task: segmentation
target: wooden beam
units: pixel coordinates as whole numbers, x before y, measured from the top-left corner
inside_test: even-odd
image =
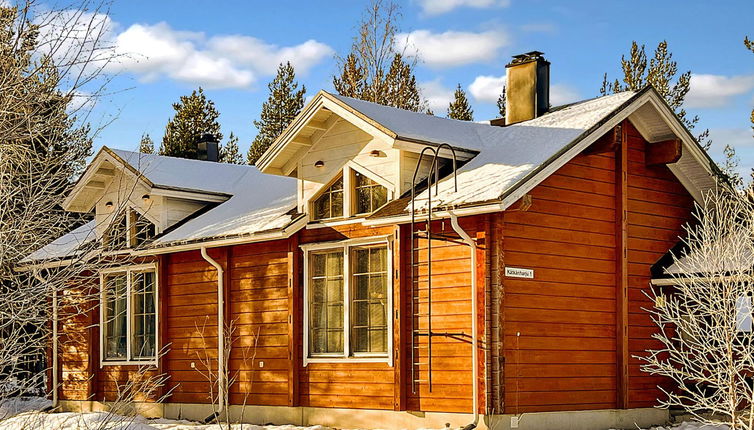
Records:
[[[311,146],[312,142],[310,138],[298,136],[289,142],[292,144],[303,146]]]
[[[306,123],[304,127],[309,128],[313,128],[319,130],[326,130],[328,127],[326,121],[319,121],[313,120]]]
[[[404,315],[404,301],[402,298],[406,296],[405,290],[411,287],[407,281],[406,264],[401,258],[402,252],[402,248],[406,248],[410,242],[406,238],[406,229],[396,225],[395,229],[393,247],[393,261],[394,281],[393,288],[393,326],[393,350],[394,390],[393,394],[394,398],[394,411],[401,411],[406,410],[406,392],[407,388],[406,375],[406,359],[408,355],[404,347],[405,343],[402,336],[403,330],[402,320]]]
[[[682,144],[680,139],[673,139],[669,140],[647,144],[646,161],[646,165],[650,166],[657,165],[671,164],[676,162],[681,158],[682,152]]]
[[[105,183],[101,181],[89,181],[83,186],[86,188],[97,189],[101,190],[105,189]]]
[[[622,409],[628,407],[628,361],[629,357],[628,344],[628,233],[627,225],[628,201],[628,151],[625,130],[622,126],[621,135],[621,143],[615,156],[615,182],[616,190],[615,194],[616,250],[616,317],[617,389],[617,408]]]
[[[289,309],[288,320],[288,353],[289,357],[288,368],[288,406],[293,407],[300,405],[300,372],[302,360],[301,355],[303,350],[302,345],[303,334],[301,330],[303,324],[302,296],[302,286],[300,282],[302,277],[302,270],[299,258],[299,237],[297,233],[291,237],[288,242],[289,247],[287,255],[288,269],[288,305]]]
[[[114,176],[115,174],[115,170],[114,168],[100,167],[95,171],[94,175],[110,176]]]
[[[617,124],[614,128],[606,133],[586,149],[585,153],[588,155],[593,155],[598,154],[615,152],[621,144],[623,137],[622,126]]]

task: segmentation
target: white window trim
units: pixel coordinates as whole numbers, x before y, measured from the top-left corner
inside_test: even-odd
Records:
[[[304,253],[304,268],[303,345],[303,366],[306,367],[310,363],[376,362],[383,362],[392,367],[394,362],[393,351],[393,299],[394,293],[393,270],[393,239],[391,235],[350,239],[339,241],[324,242],[299,245]],[[352,276],[350,262],[351,248],[370,245],[383,245],[387,245],[387,307],[386,311],[387,325],[387,350],[386,354],[364,353],[351,354],[350,336],[351,326],[350,310],[351,280]],[[325,354],[311,356],[309,349],[309,271],[310,253],[316,251],[331,250],[342,249],[344,256],[344,326],[343,353]]]
[[[326,218],[312,221],[312,224],[316,225],[320,224],[324,227],[330,225],[338,225],[338,223],[348,223],[362,220],[370,215],[370,213],[356,213],[353,200],[355,188],[353,177],[355,171],[367,177],[387,189],[387,202],[393,201],[396,195],[395,186],[379,175],[351,160],[341,169],[336,171],[334,175],[310,197],[306,204],[307,211],[311,218],[313,212],[314,202],[336,181],[338,177],[342,177],[343,181],[343,215],[339,217]]]
[[[122,365],[150,365],[157,366],[160,348],[159,323],[160,319],[159,294],[159,284],[158,267],[157,263],[150,263],[148,264],[133,265],[101,270],[100,275],[99,332],[99,343],[100,367]],[[150,359],[131,359],[131,337],[132,333],[131,306],[132,301],[131,280],[131,272],[141,272],[150,270],[154,271],[155,295],[155,357]],[[125,360],[109,360],[105,359],[105,343],[104,339],[105,335],[104,327],[105,309],[104,305],[105,301],[105,290],[104,286],[105,276],[114,273],[127,273],[127,297],[126,304],[127,322],[126,326],[127,350],[126,354],[129,358]]]
[[[159,222],[156,222],[147,212],[140,209],[135,205],[130,203],[125,205],[123,212],[125,212],[126,220],[126,250],[122,250],[110,251],[109,254],[117,254],[124,253],[134,248],[135,244],[132,243],[131,228],[132,228],[131,211],[134,211],[145,218],[155,226],[155,235],[158,235],[162,233],[162,229]],[[116,218],[120,213],[118,211],[114,211],[110,218],[110,222],[113,223],[110,227],[115,224]]]

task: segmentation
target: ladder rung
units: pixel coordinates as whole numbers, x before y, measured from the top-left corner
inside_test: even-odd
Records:
[[[425,383],[429,382],[428,380],[424,379],[415,379],[417,380],[413,380],[413,382]]]
[[[422,365],[426,365],[429,363],[425,362],[414,362],[413,365],[418,366]]]

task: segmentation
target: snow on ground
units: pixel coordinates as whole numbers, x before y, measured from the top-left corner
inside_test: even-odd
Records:
[[[28,430],[32,429],[47,430],[196,430],[228,430],[228,426],[215,424],[204,424],[183,420],[177,420],[157,419],[149,420],[142,417],[125,417],[104,412],[78,413],[67,412],[61,413],[49,413],[34,411],[28,411],[16,415],[11,418],[0,420],[0,430]],[[248,424],[232,424],[229,430],[329,430],[329,428],[320,426],[304,427],[290,425],[274,426],[263,426]]]
[[[661,426],[653,427],[648,430],[728,430],[728,426],[724,425],[708,425],[696,422],[684,422],[668,426]]]
[[[12,417],[18,414],[29,411],[36,411],[41,410],[51,405],[51,401],[41,397],[18,397],[14,398],[8,398],[0,401],[0,420]]]

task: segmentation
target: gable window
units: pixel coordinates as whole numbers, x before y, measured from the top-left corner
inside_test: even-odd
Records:
[[[137,247],[145,243],[155,237],[156,233],[156,226],[145,216],[134,209],[128,208],[115,217],[113,222],[106,234],[106,242],[108,247],[115,250],[131,247]]]
[[[381,185],[359,172],[355,171],[354,174],[355,214],[365,214],[373,212],[387,202],[387,188]]]
[[[103,363],[144,362],[151,362],[156,359],[157,297],[156,271],[153,265],[137,266],[107,272],[102,275],[100,324],[102,336],[101,345],[101,354]]]
[[[341,217],[344,215],[343,206],[343,177],[341,176],[326,189],[322,193],[313,203],[313,219],[318,220]]]
[[[337,244],[304,245],[306,260],[305,297],[307,302],[305,307],[306,361],[340,359],[359,359],[383,361],[389,360],[391,332],[390,320],[392,301],[392,284],[390,275],[390,243],[387,237],[344,241]]]

